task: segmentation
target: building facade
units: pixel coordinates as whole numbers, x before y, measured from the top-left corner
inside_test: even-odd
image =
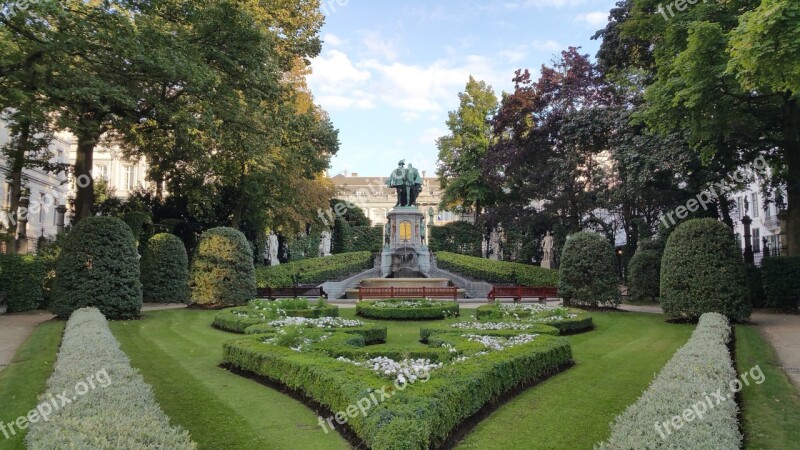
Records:
[[[773,192],[770,196],[765,196],[761,181],[754,181],[748,185],[746,189],[732,195],[735,205],[734,210],[735,234],[743,252],[745,247],[745,228],[743,222],[744,217],[748,216],[752,221],[750,225],[750,239],[755,263],[759,266],[764,254],[765,246],[767,247],[770,255],[775,256],[785,253],[779,216],[786,195],[782,191]]]

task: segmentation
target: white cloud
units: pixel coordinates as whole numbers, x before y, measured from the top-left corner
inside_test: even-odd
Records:
[[[395,41],[384,39],[378,31],[368,31],[364,33],[362,41],[367,50],[370,55],[379,57],[385,60],[394,61],[397,57],[397,45]]]
[[[447,130],[435,127],[432,127],[425,130],[419,138],[418,140],[420,144],[435,144],[439,138],[448,134]]]
[[[558,52],[566,48],[556,41],[552,40],[536,40],[531,43],[531,47],[536,50],[543,51]]]
[[[369,71],[357,69],[346,54],[338,50],[330,50],[324,55],[319,56],[312,61],[312,73],[309,77],[309,82],[323,88],[332,88],[343,83],[362,82],[368,80],[371,76]]]
[[[334,47],[339,47],[346,43],[343,39],[332,33],[326,33],[322,38],[324,43]]]
[[[550,8],[574,7],[583,4],[587,0],[526,0],[522,1],[508,2],[502,4],[506,9],[533,8],[539,9]]]
[[[596,11],[594,12],[584,13],[576,16],[573,20],[574,22],[587,24],[590,27],[596,29],[600,28],[606,25],[608,21],[608,17],[609,13],[602,11]]]

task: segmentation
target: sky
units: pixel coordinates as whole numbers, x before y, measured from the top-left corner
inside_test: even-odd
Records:
[[[512,78],[516,69],[529,69],[536,78],[543,63],[549,65],[556,55],[569,46],[577,46],[594,58],[600,42],[590,40],[595,31],[604,27],[615,0],[500,0],[467,1],[441,0],[321,0],[326,22],[321,32],[323,42],[322,53],[313,60],[308,82],[317,103],[327,111],[339,132],[340,150],[332,161],[331,176],[347,171],[362,176],[387,176],[401,158],[434,177],[437,158],[436,138],[449,134],[446,125],[447,113],[458,108],[458,94],[463,91],[470,75],[491,85],[498,95],[513,90]]]

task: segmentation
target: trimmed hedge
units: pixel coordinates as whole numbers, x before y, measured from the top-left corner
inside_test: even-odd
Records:
[[[767,307],[767,302],[763,285],[761,268],[753,264],[745,263],[746,280],[748,293],[753,308],[763,308]]]
[[[453,324],[441,324],[437,325],[420,327],[420,340],[427,343],[433,336],[442,335],[453,335],[472,334],[507,338],[526,333],[529,334],[536,334],[556,336],[560,334],[559,330],[554,326],[547,324],[529,324],[532,326],[524,330],[512,330],[508,329],[500,330],[487,330],[475,328],[455,328],[450,326]]]
[[[260,324],[283,317],[302,317],[306,318],[335,317],[339,316],[338,306],[325,303],[315,305],[311,305],[307,299],[286,299],[277,301],[261,300],[251,300],[246,307],[238,307],[226,309],[217,313],[212,325],[220,329],[237,333],[244,333],[247,328],[253,325]]]
[[[369,269],[374,266],[374,261],[370,252],[352,252],[339,254],[327,257],[305,259],[284,264],[278,266],[260,267],[256,269],[256,283],[259,288],[286,288],[294,286],[295,279],[302,284],[319,284],[328,281],[349,276]]]
[[[8,312],[23,312],[35,310],[42,306],[44,301],[43,284],[46,272],[46,262],[42,259],[35,256],[25,255],[10,255],[0,254],[0,294],[5,295],[5,301],[8,307]]]
[[[464,275],[491,283],[504,283],[525,286],[557,287],[559,282],[559,271],[526,264],[492,260],[446,252],[437,252],[436,257],[437,268]]]
[[[763,288],[766,299],[766,306],[788,310],[797,310],[800,300],[800,256],[793,257],[773,257],[762,259],[761,273],[763,282]]]
[[[558,329],[561,334],[571,333],[587,330],[593,328],[593,322],[592,317],[582,310],[573,309],[559,308],[550,309],[540,312],[524,311],[503,311],[499,303],[494,303],[480,306],[476,310],[475,316],[478,320],[487,321],[506,321],[518,319],[520,323],[526,323],[532,319],[538,322]],[[567,313],[577,315],[577,317],[569,317],[565,318],[561,317],[551,318],[554,315],[564,311],[566,309]]]
[[[366,318],[394,320],[421,320],[442,319],[459,315],[459,306],[457,302],[453,301],[427,300],[425,299],[390,299],[386,300],[363,301],[356,304],[356,314]],[[420,302],[421,306],[402,306],[402,302],[410,302],[408,301]],[[394,305],[398,305],[393,307],[380,306],[385,304]]]
[[[559,283],[559,294],[563,299],[565,305],[587,305],[594,306],[605,304],[616,306],[620,301],[615,264],[615,257],[614,250],[606,238],[595,232],[580,232],[568,237],[561,255]]]
[[[315,328],[315,329],[328,332],[339,332],[359,335],[363,337],[365,345],[370,345],[382,343],[386,342],[387,332],[387,326],[371,324],[363,324],[365,325],[354,327],[343,327]],[[255,325],[250,326],[245,329],[245,334],[256,334],[275,333],[278,329],[269,325],[268,323],[260,323]],[[409,348],[405,347],[406,351]]]
[[[138,370],[132,368],[129,361],[111,332],[103,315],[96,308],[83,308],[73,313],[66,326],[54,370],[47,383],[47,391],[41,395],[40,413],[56,396],[63,395],[72,399],[71,403],[53,411],[49,419],[30,423],[25,442],[29,450],[50,450],[54,448],[107,449],[159,448],[180,450],[197,448],[186,431],[177,426],[171,426],[168,418],[157,404],[152,389],[144,380]],[[86,387],[84,395],[79,395],[78,385]]]
[[[255,272],[253,261],[252,247],[241,232],[232,228],[220,227],[208,230],[203,235],[194,255],[190,276],[191,299],[194,304],[210,307],[221,307],[243,305],[248,301],[255,297],[256,291]]]
[[[631,259],[629,265],[629,272],[628,293],[631,301],[639,303],[653,303],[658,301],[660,290],[660,284],[661,252],[654,250],[649,250],[640,246]]]
[[[261,335],[224,344],[223,357],[224,362],[245,371],[259,375],[301,392],[332,411],[345,411],[360,400],[369,398],[370,392],[385,389],[392,397],[367,410],[366,415],[356,414],[350,417],[348,425],[368,448],[379,450],[434,449],[442,444],[454,428],[492,401],[523,384],[547,377],[572,362],[571,349],[567,340],[560,337],[540,335],[532,342],[475,357],[435,370],[427,382],[418,382],[402,390],[395,389],[391,382],[377,376],[370,370],[311,351],[299,353],[291,349],[263,343]],[[477,346],[458,336],[442,335],[435,345],[450,344],[459,352],[475,350]],[[417,355],[428,358],[446,357],[449,352],[442,348],[434,348],[435,352],[420,350]],[[343,349],[332,337],[321,344],[320,350],[325,347]],[[350,342],[364,339],[351,334]]]
[[[182,240],[173,234],[160,233],[149,239],[140,263],[144,302],[168,303],[175,302],[185,302],[189,301],[188,282],[188,258]]]
[[[364,251],[375,252],[380,251],[382,246],[383,232],[383,226],[357,226],[351,228],[352,242],[350,251],[357,252]]]
[[[611,437],[599,447],[604,450],[617,449],[671,448],[682,449],[737,449],[742,447],[742,435],[739,430],[737,404],[731,397],[730,384],[737,376],[727,345],[733,335],[727,320],[722,314],[706,313],[701,316],[699,324],[689,340],[664,367],[649,387],[636,402],[617,418],[611,428]],[[686,417],[684,411],[702,403],[704,407],[703,417],[688,421],[681,419],[683,426],[676,431],[673,424],[668,433],[663,424],[678,416]],[[714,401],[714,407],[707,407],[706,398],[717,392],[725,394],[726,400],[721,402]],[[655,424],[662,425],[660,434]]]
[[[693,320],[708,312],[718,312],[735,321],[744,321],[750,316],[752,307],[748,297],[744,262],[731,230],[723,224],[713,219],[693,219],[685,222],[678,226],[668,239],[662,260],[661,275],[661,304],[666,314],[672,317]]]
[[[67,319],[75,310],[85,307],[93,306],[110,319],[128,319],[138,317],[142,303],[142,289],[140,280],[139,259],[134,238],[130,228],[122,220],[111,217],[89,217],[79,222],[67,235],[56,264],[56,276],[53,289],[52,312],[61,318]]]
[[[457,221],[444,225],[431,227],[430,246],[431,251],[438,253],[443,252],[480,257],[482,250],[483,233],[480,228],[470,223],[461,221]]]

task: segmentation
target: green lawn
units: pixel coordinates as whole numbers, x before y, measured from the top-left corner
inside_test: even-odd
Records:
[[[187,310],[149,312],[144,320],[112,323],[111,328],[124,349],[155,390],[158,401],[174,423],[185,426],[203,449],[244,449],[263,448],[286,449],[342,449],[350,447],[338,434],[325,434],[318,425],[315,411],[275,390],[218,368],[223,342],[236,336],[209,327],[215,312]],[[677,348],[685,342],[694,327],[666,324],[660,315],[629,313],[593,313],[597,327],[594,331],[569,337],[577,365],[508,401],[472,430],[456,448],[463,449],[505,448],[510,449],[589,449],[609,435],[609,422],[634,401]],[[737,358],[740,372],[759,364],[766,376],[766,383],[748,386],[742,393],[743,417],[747,449],[789,449],[800,441],[800,396],[777,365],[773,352],[752,327],[737,327]],[[0,373],[0,420],[8,422],[32,409],[49,376],[63,329],[63,322],[41,324],[15,357],[14,363]],[[380,322],[389,325],[389,344],[417,345],[419,327],[427,322]],[[24,449],[21,436],[6,441],[0,433],[0,449]],[[354,309],[342,309],[343,317],[354,318]]]
[[[737,370],[740,374],[757,366],[763,371],[765,381],[759,385],[752,383],[741,391],[740,405],[744,413],[742,417],[746,448],[756,450],[800,448],[800,393],[790,382],[786,374],[781,368],[773,350],[753,326],[737,326],[736,334]]]
[[[35,328],[31,336],[26,342],[16,353],[10,365],[4,369],[0,371],[0,422],[5,424],[25,415],[37,405],[37,396],[45,390],[47,380],[51,374],[64,328],[64,322],[50,321],[41,324]],[[24,434],[18,433],[7,439],[5,435],[0,432],[0,449],[24,449]]]

